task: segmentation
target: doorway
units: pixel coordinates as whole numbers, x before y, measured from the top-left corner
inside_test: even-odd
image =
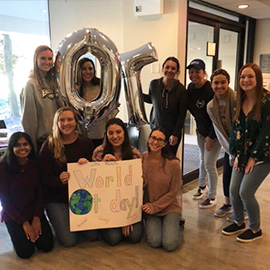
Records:
[[[206,7],[199,9],[190,6],[189,5],[188,16],[187,59],[186,61],[187,65],[194,59],[198,58],[203,60],[206,65],[206,71],[209,78],[215,69],[220,68],[227,70],[231,78],[230,86],[232,89],[236,89],[236,81],[238,70],[242,66],[245,53],[244,47],[245,41],[245,29],[246,25],[239,15],[230,16],[225,13],[226,12],[214,14],[213,9],[209,12]],[[185,124],[183,155],[183,178],[185,183],[198,177],[199,159],[196,134],[196,126],[194,118],[193,118],[188,111]],[[216,47],[210,56],[207,49],[209,42]],[[222,163],[222,159],[224,155],[224,151],[222,150],[219,157],[218,165]],[[186,87],[190,81],[186,72]]]

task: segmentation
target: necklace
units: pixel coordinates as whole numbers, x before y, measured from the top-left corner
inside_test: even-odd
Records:
[[[20,166],[20,169],[22,173],[23,173],[25,169],[26,165],[26,164],[22,166]]]
[[[23,173],[26,167],[28,160],[28,158],[26,158],[26,160],[18,166],[20,166],[20,171]]]

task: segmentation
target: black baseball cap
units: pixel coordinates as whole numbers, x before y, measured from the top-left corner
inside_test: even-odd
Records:
[[[193,67],[197,68],[197,69],[205,71],[205,64],[203,60],[199,59],[195,59],[191,61],[191,62],[187,67],[187,69],[189,69]]]

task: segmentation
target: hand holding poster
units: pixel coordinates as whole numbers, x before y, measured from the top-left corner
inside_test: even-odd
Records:
[[[142,189],[143,184],[141,158],[132,160],[112,162],[92,162],[82,165],[75,163],[68,163],[68,170],[70,173],[70,177],[68,186],[69,190],[70,226],[70,231],[79,231],[103,228],[122,227],[141,221]]]

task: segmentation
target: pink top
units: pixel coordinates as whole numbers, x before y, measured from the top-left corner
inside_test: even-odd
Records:
[[[145,152],[142,159],[143,165],[144,184],[145,188],[144,197],[144,203],[148,204],[153,212],[154,215],[160,216],[164,216],[170,213],[177,213],[182,215],[182,207],[181,192],[179,197],[177,200],[177,196],[180,190],[182,190],[182,181],[180,171],[180,164],[179,160],[175,159],[171,160],[165,159],[165,165],[162,163],[152,159],[147,152]]]

